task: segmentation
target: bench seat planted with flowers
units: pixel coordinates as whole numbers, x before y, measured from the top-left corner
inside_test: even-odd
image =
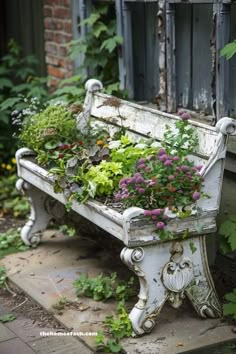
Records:
[[[110,133],[99,138],[94,145],[90,145],[90,156],[95,156],[94,160],[86,161],[84,141],[80,140],[75,144],[69,144],[64,141],[53,145],[49,134],[44,133],[44,137],[49,136],[46,146],[55,162],[49,173],[48,168],[38,163],[30,149],[26,148],[19,149],[16,154],[18,173],[17,187],[29,195],[31,203],[31,214],[28,221],[21,231],[21,236],[26,245],[35,245],[51,219],[60,215],[69,198],[72,210],[101,228],[124,244],[121,254],[122,261],[138,276],[140,283],[139,299],[129,315],[134,330],[137,336],[151,331],[160,312],[166,301],[176,308],[180,306],[185,296],[189,298],[197,313],[202,317],[221,317],[221,308],[209,270],[206,252],[205,239],[207,235],[216,231],[216,216],[219,210],[227,140],[228,136],[236,133],[236,122],[229,118],[223,118],[213,127],[189,120],[188,114],[181,112],[182,118],[101,93],[102,85],[99,81],[92,79],[85,84],[87,92],[82,110],[74,116],[79,136],[93,137],[93,131],[103,129]],[[48,128],[52,136],[57,130],[56,126]],[[97,181],[102,177],[106,178],[106,183]]]

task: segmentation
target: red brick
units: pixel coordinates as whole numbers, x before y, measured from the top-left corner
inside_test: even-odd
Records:
[[[53,11],[52,13],[52,7],[51,6],[47,6],[45,5],[43,9],[44,17],[52,17],[52,16]]]
[[[66,21],[65,23],[64,21],[63,28],[66,33],[72,33],[72,21]]]
[[[54,77],[59,78],[64,78],[65,76],[65,74],[62,69],[54,67],[50,65],[47,68],[48,74]]]
[[[71,8],[71,0],[64,0],[62,1],[64,6],[70,8]]]
[[[56,24],[54,19],[52,18],[45,18],[44,21],[44,25],[45,29],[49,29],[54,30],[56,28]]]
[[[54,32],[49,30],[45,30],[44,33],[44,37],[45,41],[53,41],[54,39]]]
[[[59,50],[59,49],[56,44],[47,42],[45,44],[45,49],[46,53],[57,55]]]
[[[55,22],[55,28],[58,30],[62,30],[63,28],[63,21],[58,19],[56,19]]]
[[[58,49],[59,55],[63,57],[66,57],[68,54],[67,48],[64,46],[60,46]]]
[[[49,64],[56,66],[61,66],[60,63],[60,59],[56,56],[49,56],[48,54],[45,58],[46,63]]]
[[[71,12],[70,10],[63,7],[54,7],[53,10],[53,16],[56,18],[64,19],[71,18]]]

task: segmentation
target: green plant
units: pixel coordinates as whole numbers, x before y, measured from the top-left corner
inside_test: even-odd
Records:
[[[69,51],[72,59],[77,59],[80,54],[84,57],[83,65],[78,70],[79,77],[84,81],[92,74],[92,76],[102,81],[107,88],[110,94],[119,94],[119,86],[118,79],[119,81],[118,68],[118,54],[117,50],[123,42],[122,37],[116,35],[116,16],[114,3],[110,2],[100,4],[99,2],[94,5],[90,16],[80,23],[80,26],[86,26],[87,30],[84,38],[80,38],[71,42],[69,45]]]
[[[0,316],[0,322],[4,323],[12,321],[16,319],[16,316],[12,314],[7,314]]]
[[[236,250],[236,215],[232,214],[234,215],[229,215],[226,221],[225,221],[221,224],[218,232],[220,237],[220,244],[221,250],[225,253]]]
[[[70,237],[72,237],[76,235],[76,228],[74,226],[70,226],[66,224],[63,225],[62,224],[59,228],[59,231],[64,234]]]
[[[200,189],[202,185],[203,179],[200,173],[202,166],[195,166],[187,157],[198,143],[193,130],[188,124],[187,115],[183,115],[181,120],[176,122],[176,129],[173,133],[168,127],[164,135],[165,139],[164,144],[165,148],[159,148],[158,153],[149,155],[148,157],[143,157],[138,160],[133,174],[131,177],[121,179],[119,183],[120,187],[120,191],[115,196],[116,200],[124,203],[125,207],[136,206],[145,209],[144,216],[155,222],[159,234],[161,238],[172,238],[171,234],[164,230],[168,219],[168,213],[178,213],[178,217],[186,217],[190,215],[192,209],[191,205],[201,197]]]
[[[0,256],[2,256],[6,253],[10,253],[22,251],[29,249],[27,245],[26,247],[20,237],[20,233],[19,230],[14,229],[10,229],[5,232],[1,233],[0,234]]]
[[[119,342],[122,338],[132,336],[132,325],[127,313],[124,307],[123,303],[119,303],[117,309],[116,316],[107,316],[103,322],[104,325],[108,332],[109,339],[106,339],[103,331],[98,331],[98,335],[96,336],[95,341],[96,345],[101,348],[103,352],[110,352],[115,353],[120,352],[122,348]]]
[[[17,176],[16,173],[11,174],[8,170],[8,176],[7,174],[4,176],[0,177],[0,191],[1,189],[0,202],[1,204],[0,211],[3,215],[6,214],[11,213],[15,217],[24,217],[28,214],[29,210],[29,203],[27,198],[23,196],[16,190],[15,185],[17,180]],[[11,171],[10,172],[16,168],[12,167]],[[15,159],[12,159],[14,163],[15,163]],[[14,166],[14,164],[12,165],[11,166]]]
[[[31,55],[24,57],[22,56],[20,47],[12,38],[8,44],[8,53],[0,59],[0,131],[3,132],[0,136],[0,163],[7,163],[10,156],[14,154],[16,147],[17,140],[14,136],[16,129],[11,120],[11,112],[16,111],[20,112],[20,111],[28,106],[28,102],[23,99],[26,98],[32,98],[36,96],[41,100],[45,100],[48,94],[46,88],[46,78],[37,77],[37,60],[35,56]]]
[[[236,289],[233,289],[233,291],[225,295],[225,298],[228,302],[229,303],[223,304],[223,314],[226,316],[233,316],[233,319],[236,320]]]
[[[221,49],[220,54],[220,55],[225,57],[228,60],[232,58],[236,53],[236,40],[233,41],[227,44]]]
[[[83,296],[92,298],[97,301],[106,300],[113,297],[120,301],[125,300],[129,297],[133,295],[133,290],[134,278],[130,278],[129,282],[118,280],[117,278],[117,274],[113,273],[109,276],[105,276],[101,272],[97,277],[93,278],[89,278],[86,274],[81,274],[80,278],[74,282],[74,288],[75,286],[77,296]]]
[[[60,105],[56,106],[52,105],[47,107],[44,111],[32,116],[31,115],[26,118],[23,123],[22,129],[20,136],[21,141],[36,152],[39,162],[44,163],[48,161],[48,151],[55,149],[58,145],[62,145],[69,142],[76,141],[77,133],[76,126],[76,122],[73,117],[73,113],[65,107]],[[55,157],[57,159],[59,155],[59,151]]]
[[[4,288],[6,285],[7,278],[6,274],[6,270],[5,267],[1,266],[0,267],[0,288]]]

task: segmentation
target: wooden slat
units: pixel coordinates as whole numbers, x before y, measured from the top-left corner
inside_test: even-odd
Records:
[[[197,110],[197,111],[201,110],[210,114],[212,113],[211,108],[212,95],[211,90],[211,70],[212,60],[210,48],[210,39],[212,24],[211,25],[212,17],[212,12],[213,10],[212,5],[208,4],[209,5],[193,5],[193,22],[192,53],[192,81],[193,109]]]
[[[176,6],[176,68],[177,78],[176,82],[177,100],[177,106],[187,108],[191,108],[192,100],[192,85],[191,78],[192,72],[191,67],[192,69],[191,60],[192,62],[191,43],[191,17],[192,7],[185,5],[180,4],[179,6]]]
[[[236,55],[230,59],[229,64],[229,98],[230,116],[235,117],[236,117]],[[232,4],[231,7],[230,22],[231,28],[230,37],[230,41],[232,41],[236,39],[236,20],[235,22],[236,16],[236,4]],[[236,143],[235,146],[234,152],[236,153]]]
[[[166,8],[166,61],[167,83],[167,112],[176,112],[176,62],[175,57],[176,53],[175,42],[175,7],[167,1]]]
[[[91,115],[103,119],[107,122],[112,124],[112,122],[118,125],[121,125],[121,119],[119,113],[123,117],[122,121],[123,126],[127,127],[129,130],[137,132],[144,135],[153,137],[158,140],[163,140],[163,135],[167,124],[174,129],[175,121],[181,118],[146,107],[126,101],[122,101],[119,110],[111,106],[103,105],[106,100],[111,97],[103,94],[97,93],[94,96],[94,103],[92,107]],[[197,151],[201,156],[209,157],[214,150],[217,134],[214,128],[197,122],[190,122],[193,126],[198,128],[199,148]]]

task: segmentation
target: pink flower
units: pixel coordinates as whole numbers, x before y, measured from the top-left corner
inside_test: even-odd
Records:
[[[144,216],[151,216],[152,214],[153,213],[149,210],[144,210]]]
[[[146,167],[145,170],[147,172],[151,172],[151,168],[150,167]]]
[[[116,201],[120,201],[122,196],[121,197],[121,193],[120,195],[119,193],[115,195],[115,199]]]
[[[179,157],[177,156],[175,156],[171,159],[174,161],[178,161],[179,159]]]
[[[162,230],[165,226],[164,222],[158,222],[156,225],[156,227],[160,230]]]
[[[166,154],[166,150],[164,148],[160,148],[158,152],[158,155],[161,155]]]
[[[141,158],[138,160],[138,164],[142,164],[146,162],[146,159],[145,158]]]
[[[173,175],[169,175],[168,178],[169,181],[173,181],[175,178],[175,176]]]
[[[152,215],[152,220],[155,221],[157,220],[157,216],[156,215]]]
[[[183,172],[187,172],[189,169],[189,167],[185,165],[183,165],[182,167],[181,165],[181,169]]]
[[[194,192],[192,196],[193,199],[195,200],[199,200],[200,198],[200,193],[198,192]]]
[[[147,166],[145,164],[141,164],[136,167],[139,169],[143,169]]]
[[[171,166],[172,163],[171,160],[166,160],[164,163],[165,166]]]
[[[136,179],[136,183],[144,183],[144,178],[142,176],[138,176]]]
[[[161,214],[162,210],[160,209],[156,209],[152,210],[151,214],[152,212],[152,215],[159,216]]]
[[[145,189],[143,188],[139,188],[138,190],[139,194],[141,194],[145,193]]]
[[[200,165],[196,167],[199,172],[203,167],[203,165]]]
[[[181,114],[181,117],[183,121],[186,121],[190,119],[192,117],[186,112],[185,112]]]

